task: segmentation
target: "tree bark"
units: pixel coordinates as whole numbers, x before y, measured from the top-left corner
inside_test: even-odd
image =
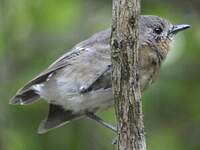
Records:
[[[119,150],[146,150],[146,145],[145,140],[143,118],[142,109],[142,105],[140,87],[138,80],[138,49],[139,45],[138,38],[139,33],[138,29],[138,25],[140,13],[140,0],[113,0],[113,18],[112,22],[111,49],[111,57],[113,70],[112,75],[113,95],[114,93],[116,115],[118,122],[117,126],[118,132],[118,141],[117,146]]]

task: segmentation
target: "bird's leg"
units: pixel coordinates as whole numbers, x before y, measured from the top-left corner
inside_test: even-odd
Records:
[[[110,129],[116,133],[117,133],[117,129],[111,125],[106,122],[98,116],[93,113],[87,113],[86,116],[91,119],[94,120],[102,125],[107,128]]]
[[[117,136],[112,140],[112,144],[115,145],[116,145],[118,140],[118,136]]]

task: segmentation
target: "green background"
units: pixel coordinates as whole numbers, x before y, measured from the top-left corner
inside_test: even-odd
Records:
[[[83,119],[75,121],[69,124],[43,135],[37,135],[37,126],[47,113],[48,107],[44,101],[40,101],[29,106],[13,106],[8,104],[9,100],[21,86],[44,69],[57,58],[69,50],[72,46],[88,37],[96,32],[110,27],[111,23],[111,18],[112,0],[102,0],[0,0],[0,150],[56,150],[105,150],[116,149],[110,143],[115,136],[110,130],[103,128],[94,122],[88,119]],[[149,150],[200,150],[200,27],[200,0],[183,1],[179,0],[170,0],[166,1],[158,0],[142,0],[142,14],[146,14],[157,15],[168,19],[174,23],[187,23],[192,25],[191,29],[179,34],[176,39],[168,57],[162,67],[159,79],[143,96],[143,101],[147,142]],[[106,120],[114,124],[115,120],[113,109],[111,109],[99,114]]]

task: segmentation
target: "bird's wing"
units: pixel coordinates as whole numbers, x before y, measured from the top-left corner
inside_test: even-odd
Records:
[[[76,73],[80,73],[80,82],[85,81],[87,81],[87,85],[83,88],[83,92],[88,89],[90,85],[91,85],[105,72],[110,68],[110,43],[109,45],[110,39],[109,41],[110,35],[110,29],[94,34],[93,36],[86,40],[78,44],[69,52],[65,54],[57,60],[39,75],[29,82],[17,92],[17,96],[29,90],[33,85],[42,83],[43,82],[50,78],[52,74],[63,68],[65,68],[68,66],[76,64],[81,65],[76,67],[82,68],[80,69],[88,74],[88,75],[83,76],[83,72],[78,72]]]

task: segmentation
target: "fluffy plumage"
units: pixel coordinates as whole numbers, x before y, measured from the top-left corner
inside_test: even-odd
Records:
[[[88,39],[74,46],[71,51],[66,53],[35,78],[22,87],[10,101],[11,104],[30,104],[40,98],[42,98],[49,103],[49,112],[48,116],[41,124],[39,128],[39,133],[43,133],[53,128],[58,127],[73,119],[81,117],[90,112],[94,113],[104,109],[113,105],[114,102],[112,94],[111,79],[111,75],[112,69],[110,55],[110,39],[111,31],[110,29],[97,33]],[[139,40],[140,44],[139,51],[139,80],[142,92],[153,82],[159,71],[161,63],[168,53],[170,44],[174,34],[171,34],[174,26],[172,24],[165,20],[156,16],[141,16],[139,28]],[[163,32],[158,33],[157,29],[161,30]]]

